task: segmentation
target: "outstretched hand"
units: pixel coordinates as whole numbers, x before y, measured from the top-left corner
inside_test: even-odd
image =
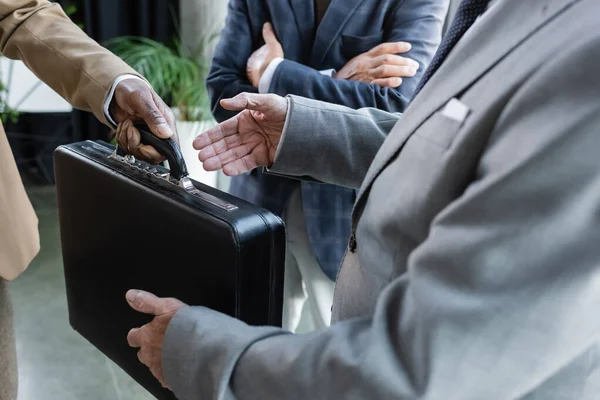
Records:
[[[231,99],[221,100],[221,107],[231,111],[241,111],[236,116],[220,124],[198,136],[193,143],[195,149],[200,150],[199,157],[206,171],[213,171],[222,169],[225,174],[229,176],[239,175],[258,167],[267,167],[273,164],[277,148],[279,144],[288,112],[288,101],[282,97],[270,94],[265,95],[246,93],[242,93]]]

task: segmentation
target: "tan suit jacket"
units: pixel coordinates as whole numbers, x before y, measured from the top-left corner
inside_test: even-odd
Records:
[[[21,60],[41,79],[77,108],[93,112],[100,121],[107,123],[103,111],[104,101],[116,76],[136,73],[118,58],[92,40],[66,17],[60,6],[44,0],[0,0],[0,51],[5,57]],[[15,279],[28,265],[39,251],[39,238],[37,228],[37,218],[26,194],[4,131],[0,125],[0,277],[9,280]]]

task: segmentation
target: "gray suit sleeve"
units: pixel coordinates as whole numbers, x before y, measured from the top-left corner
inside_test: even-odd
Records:
[[[253,328],[238,320],[202,307],[187,307],[177,313],[169,325],[163,347],[163,356],[162,360],[164,376],[178,399],[221,399],[230,397],[231,393],[227,377],[231,376],[236,363],[241,354],[256,340],[289,333],[279,329],[270,327]]]
[[[391,282],[380,295],[373,318],[348,320],[323,331],[305,335],[284,335],[236,324],[223,317],[212,321],[190,315],[167,334],[167,352],[178,346],[186,356],[167,365],[167,379],[180,399],[394,399],[459,399],[463,400],[523,398],[597,344],[600,325],[597,308],[600,303],[598,260],[600,237],[600,161],[598,154],[600,125],[600,57],[598,40],[591,46],[568,49],[555,60],[540,67],[506,105],[480,162],[477,177],[464,193],[435,218],[427,238],[411,255],[406,266],[408,272]],[[547,82],[560,82],[567,69],[570,83],[558,90]],[[596,398],[593,386],[570,398]],[[220,398],[210,391],[216,384],[229,385]],[[208,389],[192,383],[209,375]],[[168,377],[183,370],[187,377],[172,382]],[[236,366],[223,369],[218,366],[224,364]],[[211,359],[220,361],[214,369]]]
[[[376,154],[388,134],[401,117],[401,113],[390,113],[372,108],[356,110],[341,106],[295,96],[288,96],[290,106],[285,129],[276,160],[269,172],[294,177],[309,177],[322,182],[354,188],[359,188]]]

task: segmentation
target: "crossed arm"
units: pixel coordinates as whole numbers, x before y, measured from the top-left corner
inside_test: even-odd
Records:
[[[409,50],[399,47],[394,51],[378,51],[379,46],[351,60],[335,78],[320,73],[313,68],[294,61],[284,60],[275,71],[269,92],[280,96],[295,95],[341,105],[354,109],[371,107],[390,112],[403,112],[412,98],[417,85],[434,55],[441,40],[441,33],[447,7],[446,1],[430,0],[412,0],[409,4],[402,2],[389,19],[391,25],[385,28],[386,35],[383,39],[383,45],[410,43]],[[353,76],[351,70],[358,68],[365,70],[362,74]],[[373,68],[368,65],[362,66],[352,65],[359,58],[360,63],[372,64]],[[415,66],[419,68],[413,72],[405,70]],[[402,56],[395,54],[402,52]]]
[[[404,55],[411,60],[392,54],[379,53],[368,59],[386,55],[391,62],[379,62],[372,67],[378,78],[385,78],[402,76],[411,78],[399,81],[403,84],[397,87],[362,82],[352,71],[350,67],[340,75],[338,79],[324,75],[315,69],[290,60],[285,60],[279,64],[272,78],[269,93],[285,96],[291,94],[347,106],[351,108],[374,107],[393,112],[404,110],[410,99],[417,83],[434,54],[441,39],[441,32],[447,5],[446,1],[428,0],[413,0],[410,8],[399,6],[390,19],[392,25],[386,29],[387,36],[383,40],[390,43],[405,42],[410,43],[409,52]],[[253,33],[245,0],[232,0],[229,4],[227,22],[216,50],[207,84],[211,100],[213,114],[220,123],[235,115],[235,111],[223,109],[220,104],[221,100],[233,97],[243,92],[250,93],[258,93],[258,84],[249,82],[247,67],[255,48],[254,40],[259,40]],[[413,73],[403,67],[393,68],[396,62],[410,69],[417,65],[421,68]],[[397,82],[396,80],[383,79],[383,82]]]

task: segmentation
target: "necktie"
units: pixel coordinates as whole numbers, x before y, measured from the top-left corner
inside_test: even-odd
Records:
[[[482,13],[486,11],[490,0],[463,0],[459,6],[453,21],[428,68],[424,74],[415,91],[413,98],[416,96],[443,63],[451,51],[457,43]]]
[[[331,2],[331,0],[315,0],[315,13],[316,25],[314,26],[319,26]]]

